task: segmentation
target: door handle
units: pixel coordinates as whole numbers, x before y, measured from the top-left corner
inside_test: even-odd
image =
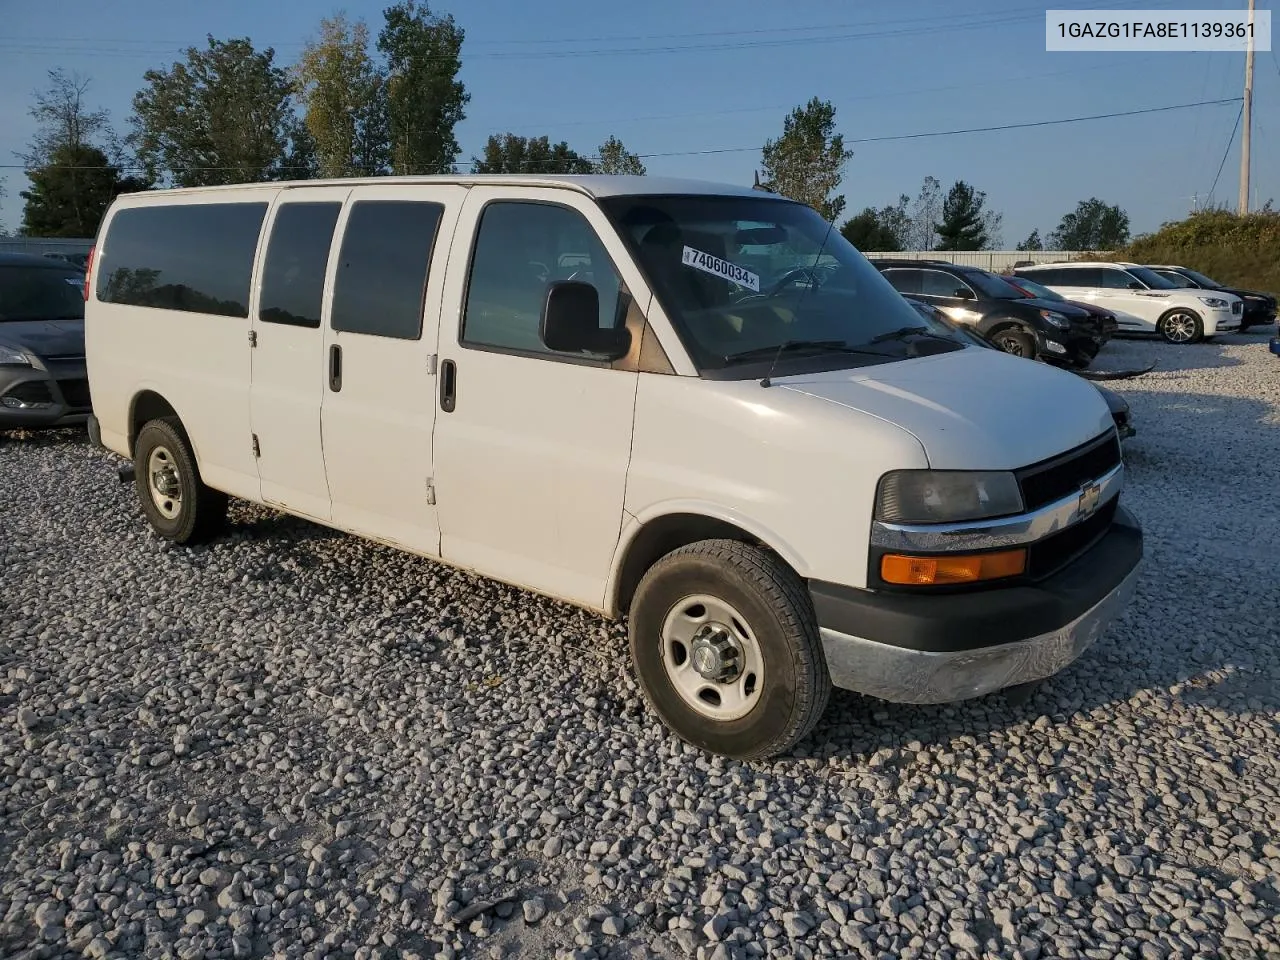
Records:
[[[445,412],[453,412],[456,405],[456,366],[454,360],[446,359],[441,363],[439,381],[440,379],[440,407]]]
[[[330,389],[334,392],[340,392],[342,383],[342,354],[340,345],[336,344],[332,344],[330,348],[329,367],[329,383]]]

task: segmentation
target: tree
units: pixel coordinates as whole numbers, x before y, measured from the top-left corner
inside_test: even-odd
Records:
[[[48,71],[49,87],[35,94],[35,104],[28,113],[37,122],[37,131],[26,153],[21,155],[28,169],[47,165],[55,152],[66,147],[77,149],[92,145],[95,140],[102,139],[111,140],[108,111],[101,109],[89,110],[84,101],[84,96],[90,85],[89,79],[76,74],[67,74],[61,68]]]
[[[1044,245],[1037,228],[1033,230],[1027,239],[1018,244],[1016,248],[1019,251],[1044,251]]]
[[[322,19],[319,38],[306,45],[294,70],[297,94],[304,113],[304,123],[314,145],[318,175],[322,177],[376,175],[385,172],[390,164],[390,148],[386,101],[386,78],[377,68],[369,54],[368,28],[363,21],[351,23],[340,13],[332,18]]]
[[[834,221],[843,210],[846,201],[843,196],[832,197],[843,178],[843,170],[853,152],[844,148],[843,135],[835,133],[835,110],[831,103],[814,97],[805,106],[795,108],[784,121],[783,133],[779,139],[767,141],[762,152],[762,164],[765,174],[764,186],[776,193],[807,204],[817,210],[829,221]]]
[[[385,22],[376,46],[387,58],[388,71],[386,101],[393,171],[398,174],[429,174],[450,172],[460,151],[453,128],[465,118],[464,108],[471,98],[457,77],[461,67],[460,52],[465,33],[450,16],[433,15],[425,2],[404,0],[384,11]]]
[[[860,251],[869,252],[892,252],[901,250],[900,240],[892,225],[885,220],[884,212],[871,207],[866,207],[858,214],[848,220],[841,228],[842,235]],[[889,211],[894,208],[884,208]]]
[[[510,133],[499,135],[491,135],[486,142],[482,158],[472,158],[474,172],[482,174],[538,173],[555,174],[584,174],[593,172],[594,168],[591,162],[581,157],[564,142],[551,144],[548,137],[527,138]]]
[[[622,142],[615,136],[611,135],[607,141],[598,148],[598,159],[594,167],[596,173],[615,175],[646,175],[646,168],[637,155],[628,152]]]
[[[943,202],[941,222],[936,225],[938,239],[937,250],[975,250],[988,249],[992,238],[990,227],[994,224],[998,228],[1001,218],[985,208],[986,192],[976,190],[964,180],[958,180],[953,185]]]
[[[1079,202],[1075,211],[1064,216],[1058,227],[1050,236],[1050,244],[1057,250],[1114,251],[1129,242],[1130,226],[1128,214],[1118,206],[1107,204],[1095,197]]]
[[[247,38],[219,41],[209,36],[207,49],[187,48],[184,61],[174,63],[169,70],[148,70],[144,76],[145,86],[134,97],[133,131],[129,138],[148,173],[156,178],[164,174],[179,186],[201,186],[289,178],[286,161],[296,129],[292,100],[292,84],[285,70],[274,65],[274,51],[270,48],[258,53]]]
[[[936,225],[941,211],[942,201],[940,181],[931,176],[926,176],[912,206],[908,236],[910,249],[918,251],[931,251],[936,243]]]
[[[96,235],[100,221],[111,201],[119,194],[147,189],[151,184],[140,178],[123,176],[119,167],[111,163],[103,149],[83,144],[76,146],[68,144],[55,148],[47,163],[26,172],[32,186],[19,194],[25,200],[22,229],[27,236],[92,238]]]

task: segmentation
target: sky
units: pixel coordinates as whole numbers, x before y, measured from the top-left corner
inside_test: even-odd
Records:
[[[477,156],[490,133],[544,134],[587,155],[612,134],[643,156],[649,173],[751,184],[765,140],[779,135],[787,112],[817,95],[834,103],[838,129],[851,141],[1103,114],[1242,96],[1245,57],[1238,53],[1107,53],[1045,52],[1045,5],[1018,0],[815,0],[786,4],[761,0],[646,0],[625,4],[603,0],[438,0],[430,8],[453,15],[466,32],[461,77],[472,97],[457,133],[464,161]],[[917,193],[925,176],[970,182],[1003,217],[1002,244],[1008,250],[1035,229],[1046,235],[1081,200],[1095,196],[1126,209],[1135,235],[1184,216],[1210,194],[1235,208],[1239,179],[1240,135],[1226,151],[1241,107],[1234,103],[1036,128],[847,144],[855,152],[844,172],[845,215]],[[35,130],[28,112],[50,69],[59,67],[91,78],[88,103],[109,109],[115,129],[127,133],[133,95],[147,69],[166,68],[206,37],[249,37],[258,48],[272,47],[281,65],[292,63],[323,18],[342,10],[379,31],[386,0],[293,0],[285,4],[252,0],[121,0],[111,3],[64,0],[55,4],[0,0],[0,175],[6,195],[0,202],[0,222],[14,230],[21,222],[20,191],[28,186],[18,158]],[[1259,205],[1280,194],[1280,60],[1273,51],[1255,54],[1251,192]],[[1125,9],[1240,9],[1245,0],[1077,0],[1052,7]]]

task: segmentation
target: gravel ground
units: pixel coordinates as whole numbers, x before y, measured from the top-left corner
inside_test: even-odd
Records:
[[[1280,955],[1280,646],[1280,593],[1274,583],[1280,531],[1280,364],[1252,333],[1190,348],[1114,342],[1097,365],[1121,367],[1160,357],[1156,373],[1112,385],[1131,399],[1139,435],[1126,444],[1131,481],[1125,498],[1146,525],[1149,558],[1134,606],[1098,645],[1021,707],[996,696],[951,707],[905,708],[838,693],[816,734],[791,757],[758,765],[723,761],[680,746],[649,713],[629,672],[623,626],[255,507],[233,506],[232,533],[206,549],[169,548],[147,531],[131,490],[115,482],[114,462],[75,433],[0,438],[0,955],[10,957],[756,957],[1251,957]]]

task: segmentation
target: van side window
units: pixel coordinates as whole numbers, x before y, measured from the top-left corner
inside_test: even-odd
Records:
[[[104,302],[248,319],[252,267],[267,206],[265,202],[242,203],[176,204],[125,208],[117,212],[109,223],[97,272],[96,290],[98,299]]]
[[[336,275],[331,318],[332,330],[416,341],[421,335],[426,284],[434,243],[443,212],[443,205],[431,202],[366,200],[353,203],[345,228]]]
[[[258,316],[261,321],[313,328],[319,328],[324,283],[332,236],[342,205],[336,202],[296,202],[282,205],[278,210],[272,226],[263,273]]]
[[[921,270],[921,290],[922,294],[942,297],[955,298],[960,290],[972,291],[964,281],[950,273],[938,270]]]
[[[488,204],[482,213],[470,269],[461,339],[466,344],[558,356],[544,345],[539,336],[540,317],[548,286],[553,281],[573,279],[593,284],[599,296],[601,330],[620,326],[626,313],[620,308],[620,279],[594,229],[580,213],[569,208],[544,203],[501,201]]]

